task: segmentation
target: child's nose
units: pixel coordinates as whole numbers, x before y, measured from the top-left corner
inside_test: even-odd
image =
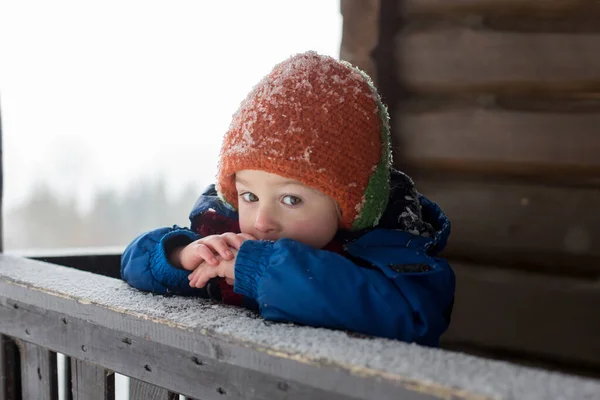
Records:
[[[257,213],[254,226],[257,231],[265,233],[270,232],[276,230],[278,225],[276,220],[272,214],[269,210],[265,208],[260,208]]]

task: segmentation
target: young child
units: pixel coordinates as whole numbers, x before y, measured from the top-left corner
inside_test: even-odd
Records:
[[[292,56],[279,64],[253,88],[234,116],[222,144],[216,187],[212,184],[198,199],[190,215],[191,229],[176,227],[158,229],[137,237],[122,254],[122,278],[135,288],[159,294],[193,295],[257,309],[264,319],[345,330],[438,347],[441,334],[448,328],[454,295],[454,275],[446,260],[435,256],[445,247],[451,224],[438,206],[417,193],[410,178],[391,168],[389,116],[370,78],[352,65],[312,52]]]

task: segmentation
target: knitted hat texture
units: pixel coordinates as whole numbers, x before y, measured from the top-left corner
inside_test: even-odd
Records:
[[[341,209],[340,229],[358,230],[375,226],[385,209],[389,195],[389,169],[391,165],[389,116],[370,78],[363,72],[346,62],[311,51],[293,56],[279,64],[253,88],[234,116],[222,143],[217,178],[217,190],[222,200],[237,210],[238,200],[235,184],[235,173],[243,169],[260,170],[292,179],[319,190],[334,199]]]

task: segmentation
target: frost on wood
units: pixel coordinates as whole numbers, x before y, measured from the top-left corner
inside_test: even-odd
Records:
[[[142,318],[202,335],[208,334],[221,340],[284,353],[352,370],[369,370],[387,377],[418,380],[499,398],[556,399],[600,399],[600,382],[592,380],[568,376],[460,354],[380,338],[359,338],[344,332],[279,323],[266,323],[262,318],[242,308],[219,305],[207,300],[191,298],[157,296],[141,292],[130,287],[123,281],[54,265],[0,255],[0,294],[0,302],[8,284],[54,294],[59,298],[70,298],[87,307],[99,307],[137,318]],[[106,321],[93,321],[95,313],[89,313],[90,323],[102,324]],[[50,301],[45,307],[51,308],[56,302]],[[26,296],[21,301],[28,302]]]

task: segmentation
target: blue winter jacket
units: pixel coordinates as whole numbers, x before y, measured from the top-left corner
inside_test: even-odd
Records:
[[[392,228],[394,222],[403,210],[394,210],[396,202],[390,201],[384,217],[389,221],[371,230],[344,237],[344,254],[315,249],[292,239],[282,239],[275,241],[247,241],[242,244],[236,259],[234,291],[245,296],[245,305],[251,308],[256,307],[265,320],[294,322],[299,324],[345,330],[432,346],[439,346],[439,338],[449,325],[454,296],[455,280],[453,272],[446,260],[435,256],[444,248],[450,232],[450,221],[436,204],[419,194],[424,220],[434,228],[435,234],[428,238]],[[158,229],[141,235],[128,246],[122,257],[121,273],[123,279],[133,287],[158,294],[173,294],[211,297],[209,290],[191,288],[187,278],[189,271],[178,269],[169,264],[167,256],[172,249],[200,238],[194,226],[198,216],[210,209],[226,217],[237,218],[237,214],[221,203],[212,184],[197,201],[190,215],[192,229],[176,227]]]

